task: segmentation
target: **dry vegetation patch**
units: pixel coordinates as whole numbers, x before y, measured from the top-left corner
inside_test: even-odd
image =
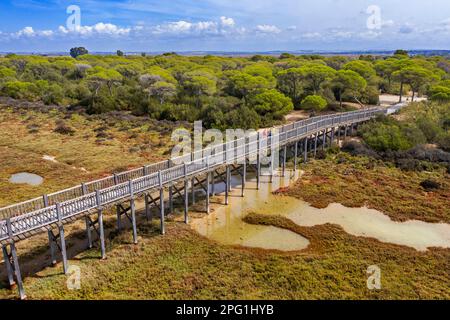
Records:
[[[413,219],[417,219],[429,222],[450,222],[450,180],[445,168],[429,172],[406,172],[382,162],[362,157],[353,157],[343,153],[330,156],[325,160],[313,160],[304,167],[305,175],[293,185],[282,193],[303,199],[315,207],[320,208],[325,208],[331,203],[339,203],[348,207],[360,207],[365,206],[387,213],[393,220],[402,221]],[[420,184],[427,180],[433,181],[440,185],[438,189],[426,189]]]

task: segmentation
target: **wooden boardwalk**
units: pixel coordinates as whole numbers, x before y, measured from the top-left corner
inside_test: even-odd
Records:
[[[15,243],[38,233],[47,232],[52,261],[56,263],[55,252],[60,251],[65,273],[68,269],[64,231],[64,225],[79,219],[85,219],[88,247],[92,247],[92,232],[97,232],[102,258],[106,257],[103,217],[104,210],[116,206],[118,225],[120,231],[122,216],[126,216],[132,224],[134,241],[137,242],[135,202],[139,198],[145,198],[145,213],[149,217],[151,207],[157,207],[159,211],[161,231],[164,235],[164,218],[167,210],[172,211],[173,199],[177,195],[183,199],[185,222],[188,223],[189,189],[194,193],[195,188],[199,186],[206,192],[206,212],[209,212],[209,198],[211,194],[211,185],[216,178],[225,183],[225,203],[228,203],[228,193],[231,187],[231,174],[236,171],[242,178],[242,196],[244,193],[247,169],[254,169],[259,186],[261,171],[261,156],[270,154],[270,157],[280,156],[283,172],[286,167],[286,159],[290,153],[294,159],[294,167],[297,167],[299,155],[306,161],[310,151],[316,153],[319,146],[325,147],[331,145],[335,139],[341,139],[341,135],[346,136],[348,130],[353,130],[356,125],[371,119],[380,114],[386,114],[387,110],[383,108],[372,108],[351,112],[315,117],[272,129],[264,136],[257,134],[194,152],[190,154],[114,175],[7,207],[0,209],[0,241],[10,286],[17,285],[21,299],[25,297]],[[276,155],[270,150],[279,150],[280,154]],[[165,198],[166,188],[169,195],[166,202]],[[164,208],[167,201],[170,208]],[[271,161],[272,171],[274,161]]]

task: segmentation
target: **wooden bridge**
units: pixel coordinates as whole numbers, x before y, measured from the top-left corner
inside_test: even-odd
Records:
[[[324,148],[331,145],[335,139],[341,139],[341,135],[346,136],[348,130],[353,130],[358,123],[364,122],[380,114],[386,114],[388,110],[381,108],[372,108],[351,112],[315,117],[272,129],[265,137],[259,133],[198,151],[187,155],[113,175],[64,190],[0,209],[0,238],[9,286],[17,285],[21,300],[26,298],[21,275],[15,243],[42,232],[48,233],[52,263],[56,264],[56,252],[61,252],[64,273],[68,272],[68,266],[64,233],[64,225],[79,219],[85,219],[88,248],[92,248],[92,233],[96,232],[101,251],[101,258],[106,258],[103,212],[109,208],[116,207],[117,217],[117,226],[120,232],[122,217],[126,216],[131,222],[134,241],[137,244],[136,207],[135,202],[139,197],[144,199],[146,217],[151,220],[151,209],[157,207],[159,212],[161,233],[165,232],[164,223],[166,211],[173,212],[173,198],[179,195],[184,205],[184,221],[188,223],[189,191],[193,192],[191,202],[195,202],[195,187],[201,187],[205,192],[206,212],[209,212],[209,200],[214,184],[214,178],[225,183],[225,204],[228,204],[228,194],[231,189],[231,174],[238,173],[242,179],[242,195],[244,195],[245,184],[248,168],[255,171],[259,187],[261,172],[261,155],[271,154],[272,160],[270,164],[272,173],[275,154],[271,150],[280,150],[281,167],[284,173],[288,153],[293,157],[295,170],[300,154],[306,163],[309,151],[316,154],[318,147]],[[168,192],[168,202],[164,197]],[[165,208],[166,201],[170,207]]]

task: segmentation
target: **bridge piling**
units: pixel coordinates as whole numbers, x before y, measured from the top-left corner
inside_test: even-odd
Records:
[[[194,205],[196,201],[194,200],[196,200],[195,197],[195,178],[192,178],[191,183],[192,200],[192,204]]]
[[[206,175],[206,210],[205,210],[208,215],[210,212],[210,190],[211,186],[210,177],[210,172],[207,172]]]
[[[160,199],[160,224],[161,234],[164,235],[165,233],[165,217],[164,198],[164,189],[163,184],[161,171],[158,172],[159,179],[159,183]]]
[[[187,178],[184,182],[184,220],[185,224],[188,224],[189,222],[188,214],[189,200],[188,186],[188,182]]]
[[[242,166],[242,174],[241,191],[241,197],[244,197],[245,193],[246,180],[247,170],[247,165],[246,160],[244,157],[244,162]]]
[[[6,267],[8,280],[9,286],[9,288],[13,288],[14,287],[16,283],[14,280],[13,267],[11,263],[9,254],[8,253],[6,245],[2,245],[2,249],[5,267]]]
[[[97,213],[98,215],[97,222],[99,230],[97,231],[99,239],[101,252],[101,259],[106,259],[105,235],[104,229],[103,218],[103,209],[101,203],[100,191],[98,190],[99,189],[95,190],[96,195]],[[93,227],[95,223],[93,221],[92,225]],[[120,219],[120,214],[119,217]]]
[[[54,266],[57,264],[56,257],[56,250],[55,246],[54,235],[51,229],[49,229],[47,233],[48,233],[48,238],[50,250],[51,261],[51,265]]]
[[[85,216],[86,231],[87,239],[87,248],[90,249],[91,249],[93,245],[92,242],[91,223],[91,221],[89,217],[90,216]]]
[[[261,150],[260,143],[261,145],[260,138],[260,132],[258,132],[257,135],[257,146],[256,165],[256,173],[257,185],[256,187],[258,191],[260,189],[260,185],[261,167],[261,161],[260,163],[261,155]]]
[[[131,199],[130,199],[131,217],[132,222],[133,240],[134,244],[136,244],[138,243],[137,234],[136,213],[135,212],[135,199],[133,198]]]
[[[22,300],[26,299],[26,295],[24,290],[22,278],[19,263],[12,230],[11,221],[9,217],[6,221],[7,229],[9,240],[9,244],[2,247],[3,252],[6,266],[8,274],[8,279],[11,287],[13,287],[16,283],[18,288],[20,299]],[[9,253],[7,249],[8,245],[11,248]],[[16,281],[14,281],[14,274],[16,278]]]
[[[287,147],[286,144],[283,148],[282,163],[282,176],[285,177],[286,167],[286,161],[287,151]]]
[[[330,146],[332,147],[333,145],[335,133],[335,127],[332,127],[331,131],[330,140]]]
[[[66,275],[68,272],[68,264],[66,247],[64,230],[64,226],[62,222],[62,219],[60,205],[58,202],[56,205],[56,210],[58,218],[59,240],[60,238],[60,248],[62,256],[63,264],[63,270]],[[56,240],[56,236],[54,240],[55,242]]]
[[[150,209],[149,196],[147,192],[144,196],[145,208],[145,215],[148,222],[152,221],[151,208]]]
[[[211,195],[214,196],[215,196],[215,173],[214,169],[211,173]]]
[[[315,135],[314,144],[314,158],[316,158],[317,153],[318,139],[319,135],[316,131]]]
[[[102,260],[106,259],[106,255],[105,238],[104,228],[103,219],[103,211],[104,210],[100,209],[98,211],[98,217],[99,231],[99,235],[101,254],[101,258]]]
[[[304,140],[304,163],[306,164],[308,161],[308,140],[307,136]]]
[[[326,146],[326,137],[327,129],[325,129],[324,131],[323,129],[322,140],[322,150],[325,150]]]
[[[230,176],[231,176],[230,169],[229,165],[226,165],[226,169],[225,184],[225,205],[228,205],[229,201],[229,192]]]
[[[117,224],[117,230],[120,234],[121,228],[122,230],[121,223],[121,209],[120,205],[116,205]]]
[[[169,213],[172,214],[173,212],[173,185],[170,185],[168,189],[169,191]]]

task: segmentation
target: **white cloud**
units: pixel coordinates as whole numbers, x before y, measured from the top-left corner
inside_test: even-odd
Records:
[[[53,35],[55,33],[51,30],[42,30],[44,31],[40,31],[40,34],[44,36],[49,37]]]
[[[31,37],[29,36],[34,36],[35,33],[33,28],[31,27],[26,27],[16,33],[17,37],[26,36]]]
[[[354,34],[353,32],[349,31],[332,31],[331,34],[332,37],[339,38],[347,39],[352,37]]]
[[[59,27],[58,30],[61,34],[77,34],[85,36],[88,36],[96,34],[103,35],[109,35],[114,36],[127,35],[131,32],[131,28],[122,28],[110,23],[104,23],[100,22],[92,26],[78,26],[73,30],[67,29],[66,27],[62,26]]]
[[[222,16],[219,21],[209,21],[189,22],[184,20],[162,24],[156,26],[151,28],[151,33],[158,35],[168,34],[172,35],[183,34],[224,34],[228,33],[232,30],[237,32],[239,30],[235,26],[235,22],[233,18]]]
[[[310,33],[305,33],[301,35],[302,38],[309,39],[316,39],[322,37],[322,35],[320,33],[316,32],[308,32]]]
[[[235,23],[234,19],[232,18],[228,18],[224,16],[222,16],[221,18],[220,16],[220,21],[222,26],[227,27],[234,27]]]
[[[172,22],[165,25],[159,25],[156,27],[157,33],[172,32],[186,32],[190,31],[192,27],[192,23],[184,21],[179,21],[175,22]]]
[[[277,27],[273,25],[269,25],[263,24],[265,25],[258,25],[256,28],[257,31],[262,33],[266,33],[277,34],[281,32],[281,30]]]
[[[359,37],[365,39],[373,39],[378,37],[382,35],[382,33],[377,31],[369,30],[371,31],[363,32],[359,33]]]
[[[217,23],[215,22],[209,21],[205,21],[203,22],[198,22],[198,23],[194,25],[199,31],[213,31],[211,32],[217,31]]]

